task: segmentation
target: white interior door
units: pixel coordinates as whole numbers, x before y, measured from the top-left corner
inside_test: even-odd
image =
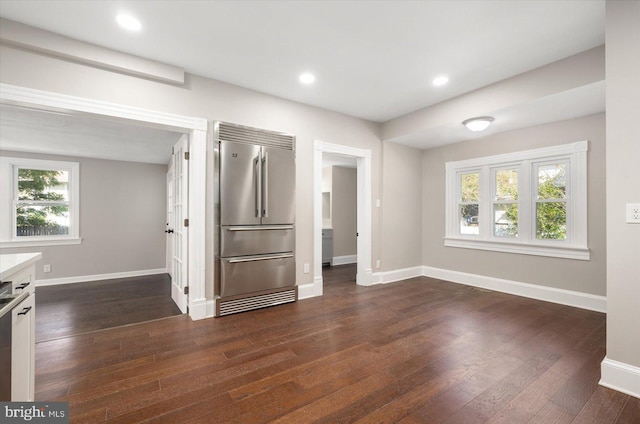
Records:
[[[173,158],[172,158],[169,164],[169,168],[167,174],[167,180],[166,193],[167,197],[166,208],[166,227],[165,231],[166,235],[166,266],[167,272],[173,279],[173,271],[174,241],[173,232],[174,234],[175,221],[173,218],[173,212],[174,202],[173,197],[174,185],[174,181]]]
[[[172,299],[183,313],[187,313],[188,301],[188,227],[185,221],[188,217],[188,187],[189,181],[187,156],[188,148],[188,136],[184,134],[174,147],[168,177],[173,180],[169,184],[171,188],[168,198],[171,202],[169,206],[172,213],[168,213],[169,221],[168,230],[174,230],[169,235],[172,242],[171,250],[172,256],[171,261]]]

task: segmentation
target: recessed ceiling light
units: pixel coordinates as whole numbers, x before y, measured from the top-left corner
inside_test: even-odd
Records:
[[[448,83],[449,79],[448,76],[444,75],[441,75],[434,78],[432,82],[434,86],[442,86]]]
[[[315,81],[315,77],[313,74],[309,73],[304,73],[299,76],[299,81],[304,84],[311,84]]]
[[[140,21],[128,14],[124,13],[120,13],[116,18],[116,20],[120,26],[130,31],[140,31],[141,27]]]
[[[477,132],[482,131],[489,127],[492,122],[493,122],[494,118],[486,116],[481,117],[477,117],[468,119],[463,122],[463,126],[464,125],[471,131]]]

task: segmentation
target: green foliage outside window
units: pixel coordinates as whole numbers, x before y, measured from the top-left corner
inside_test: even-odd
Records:
[[[565,165],[561,163],[550,165],[540,166],[538,176],[538,202],[536,202],[536,239],[561,240],[566,239],[566,218],[567,214],[565,198],[566,192],[566,172]],[[517,171],[502,171],[497,173],[497,187],[496,200],[518,199],[517,184]],[[475,173],[461,174],[461,200],[464,202],[479,201],[479,174]],[[504,215],[503,221],[507,222],[502,230],[504,235],[517,236],[518,210],[517,203],[503,203]],[[473,214],[478,215],[478,204],[473,204],[461,205],[461,215],[468,220]]]
[[[33,169],[18,169],[18,203],[16,209],[17,236],[35,236],[68,234],[68,227],[55,221],[55,217],[64,217],[68,215],[69,207],[63,194],[51,190],[63,184],[57,179],[63,175],[62,171],[41,170]]]
[[[461,183],[461,202],[475,202],[475,204],[466,204],[461,206],[461,214],[468,224],[477,225],[478,223],[478,206],[477,202],[479,201],[479,173],[469,173],[460,175]]]
[[[546,202],[537,202],[536,207],[536,237],[540,239],[564,240],[566,237],[566,203],[563,201],[548,201]],[[566,195],[566,170],[564,164],[539,166],[538,187],[538,200],[564,200]]]

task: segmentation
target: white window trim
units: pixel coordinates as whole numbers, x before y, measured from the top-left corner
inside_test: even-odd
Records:
[[[0,157],[3,178],[2,189],[6,194],[3,198],[2,208],[6,212],[1,215],[2,235],[0,242],[0,248],[33,247],[59,245],[80,244],[79,227],[80,204],[79,199],[79,162],[74,162],[8,157]],[[30,168],[48,170],[60,170],[69,172],[69,207],[70,211],[69,234],[65,235],[37,237],[17,237],[15,228],[16,216],[15,197],[17,168]]]
[[[453,247],[562,258],[584,260],[590,260],[590,251],[587,245],[587,162],[588,140],[544,148],[446,163],[446,200],[445,205],[446,221],[444,246]],[[531,174],[534,167],[545,162],[560,161],[565,160],[569,167],[567,193],[567,232],[568,236],[566,240],[540,240],[536,239],[532,221],[535,214],[536,201],[531,198],[535,190],[535,180]],[[491,181],[492,169],[518,167],[518,185],[519,189],[518,212],[518,238],[507,238],[494,236],[491,215],[493,183],[487,185],[485,181]],[[472,235],[460,234],[458,214],[459,185],[457,175],[463,171],[480,171],[480,235]]]

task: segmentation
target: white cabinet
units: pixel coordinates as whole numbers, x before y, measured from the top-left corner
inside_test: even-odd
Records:
[[[35,376],[35,263],[43,256],[39,253],[31,253],[27,254],[6,254],[0,255],[0,282],[11,282],[13,295],[28,294],[11,312],[12,325],[11,330],[11,401],[34,401]]]
[[[35,363],[35,294],[31,294],[12,311],[12,351],[11,392],[12,401],[34,401]]]
[[[333,257],[333,229],[323,228],[322,233],[322,264],[327,264],[332,265]]]

